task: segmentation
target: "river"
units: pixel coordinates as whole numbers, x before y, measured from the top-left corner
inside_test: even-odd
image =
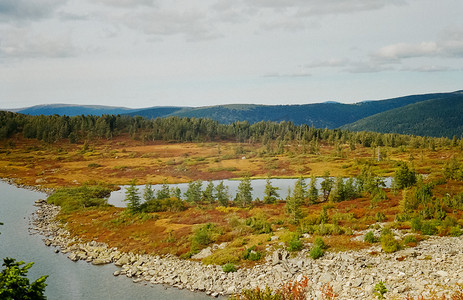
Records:
[[[189,291],[149,284],[134,284],[131,279],[124,276],[115,277],[111,274],[118,268],[113,265],[95,266],[82,261],[73,262],[61,253],[55,254],[52,248],[45,246],[40,235],[30,235],[28,230],[32,213],[35,212],[34,201],[46,197],[43,193],[17,188],[4,182],[0,182],[0,222],[5,223],[0,228],[0,258],[9,257],[35,263],[29,271],[29,278],[33,281],[42,275],[49,275],[47,280],[46,295],[48,299],[146,299],[212,299],[203,293],[194,293]]]

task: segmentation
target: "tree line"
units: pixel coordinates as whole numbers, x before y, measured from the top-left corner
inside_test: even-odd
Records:
[[[333,145],[348,144],[354,149],[358,144],[367,147],[376,147],[381,146],[396,147],[409,146],[415,148],[433,148],[437,146],[463,146],[462,140],[457,139],[422,137],[418,136],[394,134],[383,134],[372,132],[351,132],[346,130],[332,129],[321,129],[306,125],[298,125],[285,121],[280,123],[265,121],[252,124],[246,121],[235,122],[231,124],[222,124],[210,119],[173,117],[150,119],[143,118],[138,116],[112,115],[92,116],[94,115],[66,116],[53,115],[49,116],[33,116],[1,111],[0,116],[0,140],[9,138],[18,133],[26,138],[52,143],[66,139],[71,143],[76,143],[96,139],[111,139],[122,134],[129,134],[131,138],[144,141],[200,142],[217,141],[234,141],[244,143],[261,143],[266,146],[269,153],[281,153],[285,151],[285,146],[292,143],[297,143],[302,146],[303,151],[316,154],[321,143]]]

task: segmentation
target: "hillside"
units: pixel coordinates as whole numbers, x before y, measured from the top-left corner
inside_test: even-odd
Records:
[[[105,114],[114,115],[121,114],[125,114],[137,110],[124,107],[101,106],[99,105],[80,105],[58,104],[49,104],[45,105],[39,105],[26,108],[16,109],[12,110],[12,111],[24,114],[33,115],[54,115],[54,114],[71,116],[82,115],[95,115],[100,116]]]
[[[433,117],[435,125],[433,129],[424,130],[423,120],[413,116],[417,115],[422,106],[413,107],[413,114],[407,114],[401,115],[400,120],[395,120],[396,111],[373,120],[370,126],[367,118],[363,123],[362,119],[378,114],[435,99],[452,99],[461,93],[439,93],[407,96],[383,100],[365,101],[353,104],[346,104],[335,102],[327,102],[314,104],[292,105],[265,105],[243,104],[220,105],[203,107],[178,107],[170,106],[133,109],[122,107],[75,105],[56,104],[52,105],[40,105],[27,108],[14,110],[20,113],[32,115],[66,115],[70,116],[81,115],[94,115],[99,116],[105,114],[140,116],[150,119],[172,116],[196,118],[209,118],[224,124],[230,124],[237,121],[247,121],[251,124],[262,121],[271,121],[275,122],[290,121],[297,125],[305,124],[319,128],[335,129],[352,123],[345,128],[352,130],[372,130],[382,132],[396,132],[421,135],[430,133],[434,136],[461,134],[461,129],[453,128],[458,121],[452,122],[452,127],[441,118],[439,122]],[[438,112],[441,108],[423,106],[425,110],[430,109]],[[395,123],[400,124],[399,128],[395,128]],[[426,115],[426,111],[419,113]]]
[[[410,134],[423,136],[444,137],[452,137],[454,136],[461,137],[463,133],[463,118],[461,117],[463,113],[463,93],[461,91],[422,102],[416,103],[377,114],[341,127],[353,131],[372,131],[384,133],[391,133]]]
[[[354,104],[345,104],[333,102],[328,102],[316,104],[296,105],[264,105],[242,104],[222,105],[192,108],[183,108],[169,114],[169,116],[204,118],[209,118],[224,124],[228,124],[238,121],[247,121],[252,124],[261,121],[272,121],[277,122],[286,121],[290,121],[297,125],[306,124],[319,128],[337,128],[344,125],[381,112],[411,104],[439,97],[445,97],[450,94],[442,93],[440,94],[433,94],[415,95],[384,100],[372,101],[367,101]],[[137,115],[149,118],[161,117],[158,109],[154,108],[128,113],[133,116]]]

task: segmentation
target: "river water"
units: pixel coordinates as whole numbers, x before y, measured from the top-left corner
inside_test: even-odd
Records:
[[[17,188],[0,181],[0,222],[5,223],[0,228],[0,258],[9,257],[35,263],[29,271],[29,278],[33,281],[42,275],[49,275],[47,280],[46,295],[48,299],[146,299],[193,299],[212,299],[203,293],[195,293],[188,291],[169,288],[159,285],[152,285],[136,284],[124,276],[120,277],[115,277],[111,274],[118,268],[113,265],[95,266],[82,261],[73,262],[61,253],[55,254],[52,248],[45,246],[40,235],[30,235],[28,231],[31,216],[35,209],[33,205],[35,200],[45,198],[46,194]]]

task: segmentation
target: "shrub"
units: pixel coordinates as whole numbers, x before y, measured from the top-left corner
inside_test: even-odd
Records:
[[[272,232],[271,224],[266,220],[262,218],[251,217],[246,219],[245,224],[253,229],[255,233],[261,234],[262,233],[268,233]]]
[[[369,243],[373,243],[377,242],[377,240],[372,231],[370,231],[366,233],[364,237],[364,241]]]
[[[262,257],[262,253],[256,250],[256,246],[255,245],[247,249],[243,252],[243,259],[253,261],[258,261]]]
[[[208,223],[204,225],[203,225],[195,230],[192,239],[192,249],[195,250],[203,248],[203,247],[208,245],[216,240],[218,236],[222,233],[222,230],[216,225],[212,223]]]
[[[458,237],[462,235],[463,234],[460,227],[458,226],[452,226],[454,227],[450,227],[450,230],[449,235],[454,237]]]
[[[421,228],[421,230],[422,234],[427,235],[435,235],[438,231],[435,221],[431,220],[425,222],[423,222]]]
[[[380,280],[378,284],[375,285],[374,290],[375,291],[374,293],[376,297],[380,300],[385,298],[384,296],[387,292],[388,291],[382,280]]]
[[[108,188],[101,186],[90,186],[84,185],[80,187],[68,188],[62,188],[55,191],[52,195],[48,197],[47,202],[56,205],[61,206],[63,212],[69,212],[80,209],[88,207],[101,206],[107,206],[107,197],[109,197],[111,190]]]
[[[143,212],[147,213],[158,212],[163,212],[168,211],[175,212],[184,211],[186,208],[184,201],[175,197],[169,197],[171,198],[157,199],[153,199],[146,201],[140,205],[140,211]]]
[[[309,253],[309,254],[311,258],[316,259],[317,259],[324,255],[324,252],[322,248],[318,246],[313,246]]]
[[[386,217],[384,213],[382,212],[377,212],[375,216],[376,223],[377,222],[384,222],[386,219]]]
[[[302,250],[303,246],[303,245],[302,241],[298,238],[295,238],[290,241],[288,246],[288,250],[292,252],[297,251],[298,251]]]
[[[227,263],[222,266],[222,268],[223,272],[227,273],[231,272],[235,272],[237,270],[234,264],[230,263]]]
[[[400,249],[400,245],[398,241],[396,241],[393,235],[394,234],[385,234],[380,237],[381,248],[382,248],[384,252],[389,253],[395,252],[399,250]]]
[[[410,219],[410,224],[412,231],[418,232],[416,231],[421,231],[422,223],[421,219],[417,217]]]
[[[413,235],[409,235],[405,236],[403,241],[405,245],[410,246],[415,246],[417,242],[417,240],[415,236]]]
[[[326,245],[321,237],[316,237],[313,244],[314,244],[315,247],[319,247],[319,248],[323,249],[323,250],[328,248],[328,246]]]

